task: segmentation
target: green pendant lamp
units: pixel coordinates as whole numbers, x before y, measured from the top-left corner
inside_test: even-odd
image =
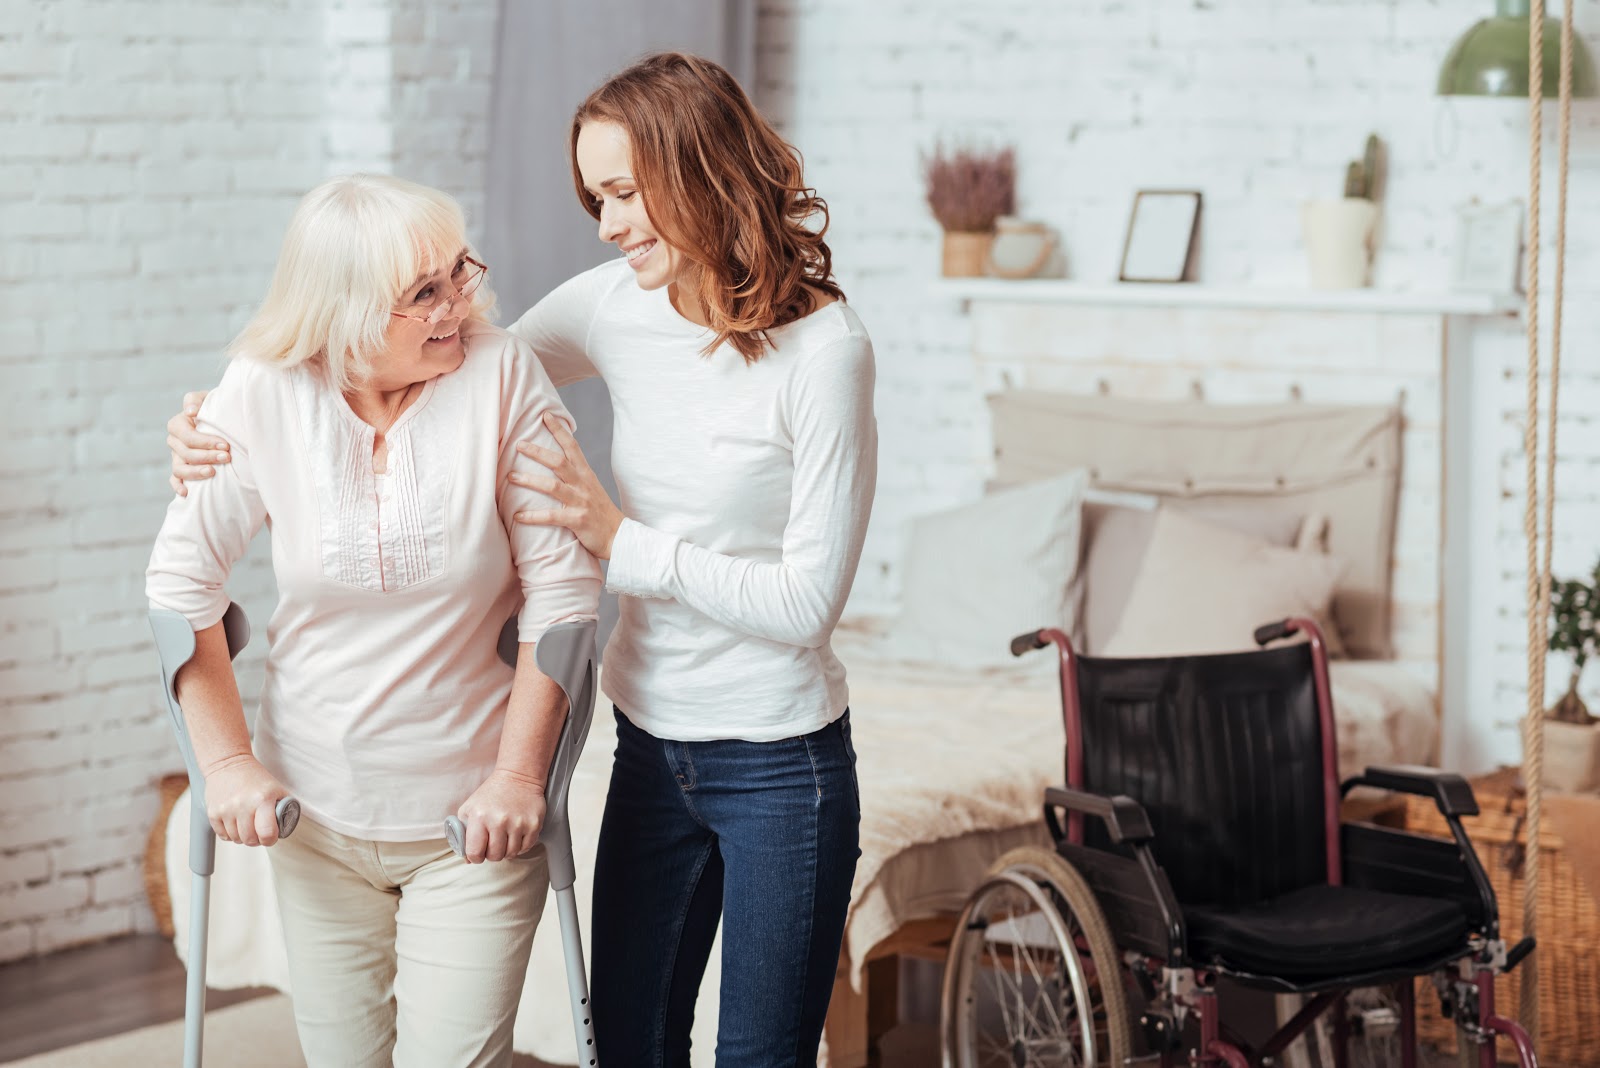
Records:
[[[1479,21],[1457,40],[1445,60],[1438,80],[1438,94],[1451,95],[1527,97],[1529,86],[1529,0],[1496,0],[1494,16]],[[1558,91],[1560,40],[1560,20],[1546,17],[1543,29],[1543,88],[1545,96],[1553,99]],[[1572,96],[1591,97],[1598,95],[1594,62],[1582,38],[1574,36]]]

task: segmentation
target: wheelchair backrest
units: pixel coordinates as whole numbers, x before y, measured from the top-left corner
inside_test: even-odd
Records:
[[[1144,805],[1155,833],[1152,848],[1182,904],[1228,906],[1248,903],[1327,880],[1322,733],[1309,645],[1295,645],[1256,652],[1160,659],[1077,659],[1084,789],[1101,794],[1126,794]],[[1110,844],[1095,820],[1085,822],[1085,843],[1107,849]]]

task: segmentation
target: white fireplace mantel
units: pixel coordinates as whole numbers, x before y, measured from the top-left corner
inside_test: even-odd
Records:
[[[973,301],[1100,306],[1149,306],[1300,311],[1328,311],[1482,317],[1516,316],[1523,307],[1523,299],[1516,294],[1404,291],[1373,289],[1323,290],[1240,286],[1233,287],[1188,283],[1102,283],[1056,280],[1011,280],[990,278],[941,279],[933,283],[934,295],[968,304]]]

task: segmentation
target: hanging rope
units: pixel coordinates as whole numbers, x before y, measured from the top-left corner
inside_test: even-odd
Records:
[[[1573,43],[1573,0],[1565,0],[1560,40],[1558,160],[1558,191],[1549,404],[1541,539],[1539,525],[1538,436],[1539,404],[1539,324],[1540,191],[1542,174],[1543,0],[1531,0],[1529,46],[1530,153],[1526,323],[1528,355],[1526,417],[1524,439],[1527,485],[1524,531],[1527,548],[1528,684],[1524,731],[1523,775],[1527,793],[1525,824],[1528,846],[1523,874],[1523,935],[1536,937],[1540,868],[1540,834],[1542,811],[1544,697],[1551,587],[1557,434],[1564,287]],[[1534,953],[1522,965],[1519,1016],[1535,1042],[1539,1031],[1538,953]]]
[[[1540,647],[1544,623],[1538,609],[1542,599],[1538,531],[1539,482],[1538,477],[1539,349],[1538,314],[1540,241],[1540,199],[1542,156],[1542,41],[1544,14],[1544,0],[1532,0],[1529,27],[1529,87],[1530,157],[1525,326],[1527,345],[1526,400],[1524,439],[1526,486],[1524,529],[1526,548],[1527,683],[1523,736],[1523,776],[1527,792],[1525,829],[1528,844],[1524,869],[1523,935],[1536,937],[1536,909],[1539,869],[1538,847],[1541,809],[1544,665]],[[1539,1031],[1537,965],[1532,954],[1523,963],[1519,1017],[1536,1044]]]

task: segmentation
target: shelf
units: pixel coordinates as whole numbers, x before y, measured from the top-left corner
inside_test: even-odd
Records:
[[[1521,296],[1472,293],[1392,291],[1371,289],[1323,290],[1256,287],[1223,287],[1189,283],[1091,283],[1057,280],[972,279],[941,279],[932,283],[933,294],[951,300],[1108,306],[1147,306],[1436,315],[1447,316],[1516,316],[1525,304]]]

